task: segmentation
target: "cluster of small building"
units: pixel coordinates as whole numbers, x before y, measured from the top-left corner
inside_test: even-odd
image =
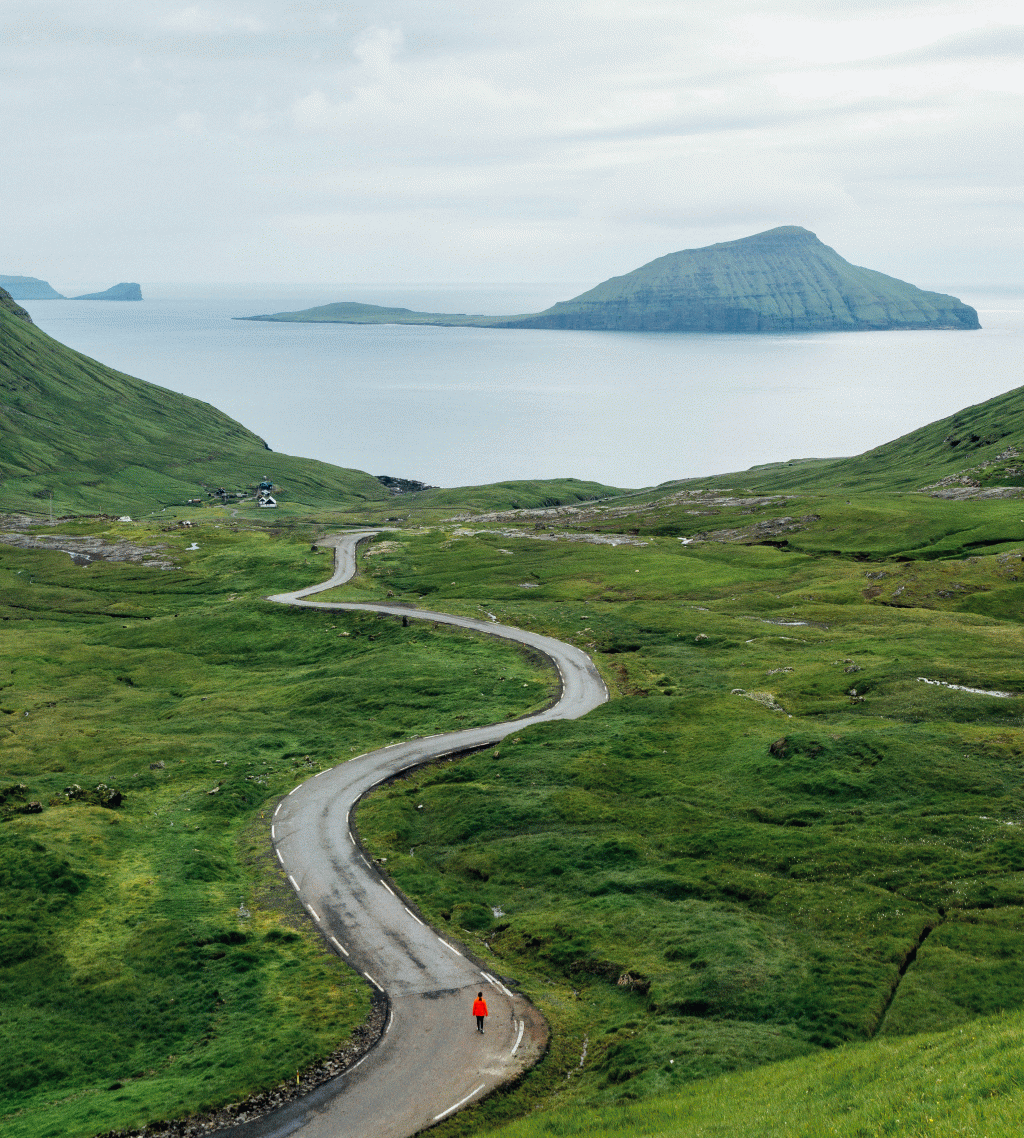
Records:
[[[274,487],[273,482],[265,475],[256,489],[255,500],[258,507],[263,508],[277,508],[278,504],[272,493]],[[229,491],[221,486],[207,493],[207,498],[223,504],[231,501],[248,499],[252,491]],[[206,502],[201,498],[191,498],[185,504],[191,506],[202,506]]]

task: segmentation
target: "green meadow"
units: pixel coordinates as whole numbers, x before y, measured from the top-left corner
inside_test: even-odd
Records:
[[[678,485],[591,502],[567,483],[548,493],[580,512],[547,516],[543,485],[509,484],[404,507],[388,531],[361,547],[359,576],[320,600],[391,601],[498,620],[558,636],[590,652],[613,697],[585,719],[516,730],[499,746],[413,772],[370,795],[356,817],[363,838],[425,915],[534,999],[553,1028],[549,1053],[517,1086],[442,1124],[447,1133],[576,1134],[1009,1134],[1021,1128],[1019,1049],[1024,1000],[1024,842],[1020,804],[1024,767],[1024,524],[1014,500],[950,502],[918,495],[787,490],[760,503],[680,494]],[[371,1007],[366,985],[319,943],[269,854],[269,816],[278,797],[313,772],[397,739],[517,717],[553,699],[555,676],[508,644],[424,622],[271,606],[262,597],[326,578],[330,555],[310,548],[323,530],[293,511],[248,520],[205,508],[193,528],[82,519],[36,533],[88,534],[147,545],[175,569],[97,562],[82,568],[64,554],[0,546],[0,895],[5,1075],[0,1122],[16,1138],[93,1134],[198,1111],[282,1082],[349,1041]],[[784,516],[798,524],[755,545],[751,527]],[[396,502],[336,511],[353,522]],[[586,535],[624,535],[632,544],[591,544]],[[473,521],[480,511],[507,511],[513,520]]]
[[[523,729],[495,749],[415,773],[381,790],[359,810],[359,828],[396,881],[437,924],[522,985],[555,1026],[550,1054],[518,1090],[445,1125],[460,1132],[506,1120],[540,1100],[553,1134],[579,1109],[646,1101],[730,1072],[799,1060],[805,1073],[839,1048],[953,1030],[1024,1007],[1024,842],[1019,801],[1024,772],[1024,699],[978,692],[1020,692],[1024,644],[1021,543],[1010,539],[1019,502],[953,503],[878,497],[852,503],[820,495],[814,523],[791,537],[790,548],[682,542],[662,534],[666,519],[636,516],[643,546],[533,540],[458,526],[384,535],[363,554],[364,575],[324,599],[388,596],[449,611],[492,613],[500,620],[550,633],[590,650],[616,698],[582,720]],[[953,560],[933,556],[941,542],[960,548],[967,531],[996,552]],[[665,1132],[691,1133],[670,1110]],[[605,1112],[579,1126],[620,1126]]]
[[[41,533],[93,534],[151,545],[177,569],[99,562],[80,568],[64,553],[0,547],[0,978],[1,1130],[12,1138],[89,1135],[191,1113],[274,1086],[347,1043],[371,1007],[366,984],[325,950],[277,868],[269,847],[269,816],[278,797],[314,772],[393,740],[492,721],[549,702],[553,678],[510,646],[446,629],[363,616],[337,617],[267,604],[262,595],[324,579],[330,555],[312,553],[306,527],[274,534],[203,525],[185,532],[85,521]]]

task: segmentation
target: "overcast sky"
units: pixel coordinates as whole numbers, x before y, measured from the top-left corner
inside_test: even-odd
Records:
[[[42,276],[59,287],[77,281],[598,281],[674,250],[745,236],[781,224],[803,224],[850,260],[922,284],[1022,282],[1023,22],[1019,0],[960,0],[956,3],[699,0],[352,0],[344,4],[254,0],[167,3],[150,0],[0,0],[0,53],[4,98],[0,198],[4,220],[0,272]]]

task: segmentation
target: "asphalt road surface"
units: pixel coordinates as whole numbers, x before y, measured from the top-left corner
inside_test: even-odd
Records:
[[[281,803],[274,814],[271,835],[278,858],[313,921],[344,962],[359,970],[389,1004],[387,1026],[379,1043],[350,1070],[263,1119],[231,1128],[239,1138],[276,1138],[293,1134],[314,1138],[405,1138],[481,1098],[535,1063],[547,1043],[545,1022],[533,1006],[460,949],[437,934],[395,893],[361,851],[351,831],[351,812],[362,795],[388,777],[437,757],[498,742],[508,734],[535,723],[580,717],[608,699],[607,689],[588,655],[569,644],[498,623],[392,605],[325,603],[305,599],[347,581],[354,573],[356,544],[379,531],[361,531],[322,539],[320,545],[335,548],[335,575],[321,585],[268,598],[276,602],[328,610],[368,611],[450,624],[519,642],[549,657],[561,673],[562,692],[556,703],[542,712],[516,720],[400,743],[356,757],[299,785]],[[473,999],[481,989],[490,1008],[482,1037],[471,1014]]]

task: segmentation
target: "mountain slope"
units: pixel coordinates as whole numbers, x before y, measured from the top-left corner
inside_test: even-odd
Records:
[[[537,315],[513,322],[512,327],[656,331],[765,332],[918,328],[978,328],[977,312],[956,298],[923,290],[881,273],[850,264],[810,232],[797,226],[784,226],[742,239],[667,255]]]
[[[935,487],[940,482],[949,487],[1024,486],[1024,386],[961,410],[857,456],[834,459],[808,459],[763,465],[747,471],[684,482],[699,481],[703,485],[741,485],[764,490],[775,490],[831,486],[854,490],[912,490]]]
[[[286,488],[288,502],[325,506],[355,499],[380,500],[390,495],[371,475],[312,460],[271,453],[262,439],[211,405],[122,374],[62,345],[34,326],[25,311],[0,289],[0,500],[4,509],[39,510],[52,492],[55,508],[64,511],[142,512],[199,495],[203,486],[236,487],[256,482],[265,474]]]
[[[249,317],[254,320],[359,323],[406,323],[495,327],[596,330],[752,333],[901,329],[978,329],[977,311],[954,297],[926,291],[882,273],[852,265],[808,231],[796,226],[785,226],[738,240],[669,254],[620,277],[614,277],[578,297],[532,315],[496,317],[427,313],[346,302],[295,312]]]

